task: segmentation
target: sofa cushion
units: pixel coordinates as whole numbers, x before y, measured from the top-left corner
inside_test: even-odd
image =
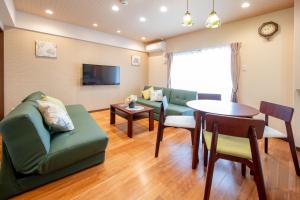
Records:
[[[30,101],[34,101],[38,100],[42,98],[42,96],[46,96],[45,95],[43,92],[39,91],[35,92],[34,92],[26,97],[22,102]]]
[[[156,102],[148,100],[143,99],[145,98],[140,98],[140,96],[137,101],[137,103],[153,108],[154,108],[154,112],[157,113],[161,112],[160,111],[161,102]]]
[[[150,98],[151,92],[155,91],[154,90],[154,88],[152,87],[149,88],[142,91],[142,95],[144,99],[149,100]]]
[[[167,110],[167,115],[193,115],[194,111],[194,110],[186,106],[182,106],[173,104],[169,104]]]
[[[54,171],[60,169],[70,166],[92,156],[105,151],[108,142],[108,138],[104,131],[98,126],[96,122],[84,108],[83,106],[79,105],[73,105],[69,106],[65,106],[74,124],[75,129],[71,131],[57,134],[53,135],[51,139],[51,144],[50,151],[46,160],[42,164],[39,170],[39,174],[46,174]]]
[[[49,127],[51,133],[66,131],[70,131],[74,129],[74,126],[65,108],[65,106],[62,107],[61,105],[54,103],[50,101],[37,100],[38,106],[39,111],[41,112],[44,119],[44,120]]]
[[[186,106],[187,101],[196,100],[197,92],[184,90],[172,89],[170,98],[169,102],[173,104],[184,106]]]
[[[64,103],[59,99],[49,96],[45,96],[47,95],[43,96],[42,96],[40,100],[45,101],[51,102],[57,105],[66,111],[66,109]]]
[[[158,87],[154,86],[154,90],[158,90],[162,89],[163,91],[163,96],[166,96],[169,103],[172,89],[168,88]],[[153,86],[145,86],[144,89],[148,89],[149,88]]]
[[[218,135],[217,148],[217,152],[220,153],[237,157],[248,159],[252,159],[250,144],[249,139],[247,138],[236,137],[227,135],[219,134]],[[205,142],[209,151],[211,148],[212,133],[205,130],[204,134]]]
[[[11,159],[15,169],[18,173],[29,174],[37,171],[40,164],[45,158],[50,148],[50,135],[47,129],[44,124],[43,119],[34,102],[31,101],[27,101],[20,104],[4,118],[0,124],[0,129],[3,136],[3,139],[6,145]]]

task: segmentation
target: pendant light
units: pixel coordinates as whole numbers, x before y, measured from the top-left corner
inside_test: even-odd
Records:
[[[209,15],[206,22],[206,27],[209,28],[217,28],[221,26],[221,22],[220,19],[215,11],[214,6],[214,0],[213,1],[213,9],[211,13]]]
[[[183,16],[183,20],[182,25],[185,26],[189,27],[193,25],[192,17],[189,11],[189,7],[188,0],[187,1],[187,9],[185,15]]]

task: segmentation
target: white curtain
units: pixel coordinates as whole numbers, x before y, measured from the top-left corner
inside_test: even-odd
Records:
[[[232,86],[232,91],[231,100],[234,102],[238,102],[238,95],[239,83],[241,63],[240,60],[240,53],[241,43],[233,43],[230,45],[231,49],[231,68]]]
[[[171,74],[171,84],[172,88],[191,90],[196,91],[200,93],[217,93],[222,95],[222,100],[229,101],[231,100],[232,85],[231,72],[231,49],[229,44],[225,46],[205,49],[187,52],[175,53],[173,54],[173,58]]]
[[[171,88],[171,69],[173,61],[173,53],[171,52],[169,53],[168,53],[164,56],[166,56],[166,59],[167,63],[166,61],[167,67],[167,87],[170,88]]]

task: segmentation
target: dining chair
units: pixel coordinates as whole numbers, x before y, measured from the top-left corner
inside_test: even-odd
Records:
[[[265,128],[263,137],[265,138],[265,145],[264,147],[265,153],[268,153],[268,138],[282,138],[287,140],[289,144],[290,150],[292,157],[294,165],[294,166],[297,176],[300,176],[300,171],[298,159],[297,155],[296,150],[291,123],[294,111],[294,109],[290,107],[285,106],[264,101],[262,101],[260,105],[260,112],[264,114],[265,114]],[[281,120],[284,121],[287,135],[277,130],[270,127],[269,124],[269,117],[273,117]]]
[[[189,130],[191,135],[191,141],[193,145],[194,137],[194,131],[196,122],[195,121],[194,116],[167,116],[166,112],[168,107],[168,102],[166,96],[164,96],[161,104],[160,111],[159,122],[157,134],[156,145],[155,153],[155,157],[158,157],[159,151],[160,143],[163,139],[164,129],[168,127],[183,128]]]
[[[214,100],[221,101],[221,94],[205,93],[198,93],[198,100]],[[205,128],[205,114],[202,114],[202,121],[201,126],[203,131]],[[202,136],[202,145],[204,142],[203,133]]]
[[[205,93],[198,93],[198,100],[221,100],[221,94],[217,94]]]
[[[241,163],[248,166],[252,170],[258,193],[260,199],[266,199],[266,194],[263,173],[260,158],[257,140],[262,138],[265,124],[264,120],[244,118],[239,118],[209,114],[206,114],[206,130],[204,134],[204,165],[207,166],[208,149],[210,150],[210,154],[208,166],[204,196],[205,200],[209,199],[211,188],[215,163],[219,159],[223,159]]]

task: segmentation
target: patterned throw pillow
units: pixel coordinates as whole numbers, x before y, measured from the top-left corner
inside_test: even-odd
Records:
[[[64,103],[60,100],[56,98],[44,95],[42,95],[41,98],[41,100],[46,101],[48,101],[53,103],[57,105],[66,111],[66,109]]]
[[[144,99],[149,100],[150,99],[150,95],[151,91],[154,91],[154,89],[155,88],[151,87],[147,89],[143,91],[142,90],[142,95]]]
[[[161,90],[154,90],[150,92],[150,101],[162,101],[163,97],[163,91]]]
[[[66,110],[62,108],[56,104],[52,102],[43,100],[37,100],[38,106],[39,111],[41,112],[45,122],[50,128],[51,133],[60,132],[62,132],[74,130],[74,126],[73,123]]]

